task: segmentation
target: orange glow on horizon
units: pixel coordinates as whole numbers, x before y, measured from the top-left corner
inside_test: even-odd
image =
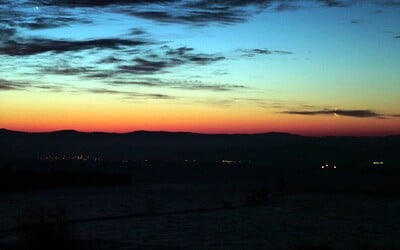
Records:
[[[44,132],[69,129],[86,132],[112,132],[123,133],[141,130],[154,131],[209,133],[253,133],[282,132],[302,135],[321,136],[329,135],[370,136],[400,134],[400,118],[385,119],[369,118],[355,118],[343,116],[327,115],[315,116],[293,115],[283,114],[276,111],[249,105],[224,106],[212,105],[199,105],[190,103],[178,104],[162,100],[155,100],[151,102],[135,103],[115,101],[111,98],[91,98],[83,95],[73,96],[67,96],[60,94],[55,94],[48,100],[44,101],[41,95],[37,94],[29,96],[22,100],[18,93],[9,102],[0,104],[0,127],[12,130],[31,132]]]
[[[77,123],[71,121],[67,123],[54,121],[39,122],[27,124],[25,123],[15,123],[1,124],[1,127],[12,130],[30,132],[47,132],[61,130],[75,130],[85,132],[107,132],[124,133],[142,130],[151,131],[186,132],[213,134],[223,133],[224,134],[245,133],[252,134],[256,133],[279,132],[312,136],[376,136],[400,134],[400,126],[387,121],[385,127],[378,121],[369,121],[369,125],[365,127],[365,122],[355,118],[347,118],[348,122],[335,124],[329,119],[324,118],[314,119],[310,123],[309,119],[303,119],[303,123],[299,123],[298,118],[290,117],[283,119],[269,120],[267,116],[263,121],[255,121],[241,122],[235,119],[217,120],[210,120],[199,123],[196,119],[192,120],[188,119],[180,121],[174,120],[163,120],[148,122],[144,121],[138,122],[129,122],[119,123],[111,121],[92,120],[88,120]]]

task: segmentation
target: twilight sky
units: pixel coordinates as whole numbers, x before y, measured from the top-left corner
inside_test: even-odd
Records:
[[[209,133],[253,133],[277,131],[308,135],[377,135],[400,134],[400,0],[388,0],[343,1],[335,0],[78,0],[0,0],[0,128],[27,131],[47,131],[65,129],[89,131],[125,132],[139,130],[187,131]]]

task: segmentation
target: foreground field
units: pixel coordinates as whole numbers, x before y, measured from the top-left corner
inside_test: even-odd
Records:
[[[36,216],[39,208],[48,217],[54,216],[56,210],[62,208],[68,217],[67,227],[71,239],[87,249],[265,249],[400,249],[398,238],[400,231],[400,201],[397,196],[328,194],[284,194],[276,195],[270,192],[264,200],[265,191],[263,186],[247,184],[179,184],[175,183],[153,184],[149,183],[134,186],[116,187],[69,188],[23,192],[3,193],[0,199],[1,232],[6,232],[16,226],[19,219],[27,215]],[[7,249],[16,249],[18,237],[10,230],[1,240],[1,247]]]

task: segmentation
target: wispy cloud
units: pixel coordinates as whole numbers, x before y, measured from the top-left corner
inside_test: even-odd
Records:
[[[319,2],[329,7],[347,7],[353,4],[354,2],[358,2],[354,0],[352,4],[352,1],[335,0],[317,0],[317,2]]]
[[[357,19],[353,20],[349,23],[354,24],[362,24],[368,22],[366,20],[362,19]]]
[[[395,114],[384,114],[376,112],[372,110],[367,109],[363,110],[355,110],[335,109],[323,109],[319,110],[294,110],[284,111],[280,113],[295,115],[315,116],[318,115],[327,115],[346,116],[360,118],[383,118],[396,117],[399,115]]]
[[[163,72],[167,69],[178,66],[191,64],[204,65],[223,60],[226,58],[220,55],[212,54],[197,53],[193,53],[194,49],[186,47],[180,47],[175,49],[165,45],[161,47],[161,53],[156,55],[152,54],[149,58],[137,57],[132,60],[133,63],[118,66],[119,71],[123,73],[138,74],[151,74]]]
[[[19,80],[11,80],[1,79],[0,77],[0,91],[12,91],[10,90],[27,91],[33,89],[54,92],[62,91],[65,86],[54,84],[46,84],[29,81]]]
[[[68,26],[75,23],[78,24],[78,23],[82,24],[88,24],[92,22],[93,21],[88,20],[84,20],[76,18],[69,16],[49,16],[51,17],[39,16],[41,17],[37,17],[18,22],[14,22],[13,25],[16,26],[33,30],[46,29]]]
[[[3,41],[7,41],[13,37],[16,33],[17,32],[15,28],[11,28],[5,27],[0,26],[0,42]]]
[[[66,0],[62,1],[56,0],[25,0],[21,1],[2,1],[0,8],[1,17],[0,22],[11,28],[23,28],[32,30],[45,29],[69,26],[75,24],[88,24],[93,22],[93,17],[89,15],[80,15],[83,13],[88,13],[92,10],[117,13],[128,15],[157,22],[201,26],[212,24],[233,24],[247,21],[250,17],[266,10],[278,11],[293,11],[298,9],[305,8],[310,4],[315,4],[330,8],[342,8],[364,3],[377,5],[382,8],[392,8],[400,6],[400,1],[396,0],[368,0],[364,1],[356,0],[295,0],[291,1],[285,0],[194,0],[118,0]],[[136,29],[131,32],[132,35],[144,35],[144,30]]]
[[[394,38],[392,39],[400,39],[400,37],[399,33],[391,31],[385,31],[385,33],[390,35]]]
[[[222,91],[230,91],[238,89],[244,89],[248,88],[243,85],[222,84],[209,84],[199,83],[197,84],[184,84],[176,86],[175,88],[190,90],[203,90]]]
[[[22,41],[18,41],[10,40],[4,43],[4,45],[0,47],[0,54],[11,56],[26,56],[39,54],[48,52],[57,53],[62,53],[66,52],[86,50],[91,49],[116,49],[129,46],[129,47],[136,46],[144,45],[149,43],[148,41],[140,40],[132,40],[112,38],[104,39],[80,40],[58,40],[39,38],[35,38],[31,39],[22,39]]]
[[[172,61],[151,61],[146,59],[140,58],[136,58],[133,60],[135,64],[131,65],[123,65],[119,66],[119,70],[124,73],[139,74],[149,74],[161,72],[164,68],[172,67],[177,65],[177,63]]]
[[[22,90],[27,86],[22,83],[13,81],[11,81],[3,79],[0,78],[0,89],[1,91],[6,90]]]
[[[291,3],[281,2],[283,3],[279,3],[275,8],[275,11],[279,11],[277,12],[284,11],[292,11],[300,9],[301,7],[295,3]]]
[[[145,93],[130,91],[124,91],[112,89],[100,88],[94,88],[92,89],[86,89],[85,91],[89,93],[100,94],[106,94],[119,95],[123,98],[131,98],[135,99],[142,98],[166,99],[175,99],[175,97],[169,95],[156,93]]]
[[[230,91],[247,89],[249,88],[243,85],[233,84],[220,84],[206,83],[199,81],[181,81],[177,80],[175,81],[171,80],[167,81],[156,78],[143,78],[145,79],[134,80],[136,81],[130,80],[117,80],[109,82],[111,85],[128,86],[133,86],[156,87],[161,87],[179,89],[185,90],[218,91],[216,92],[225,91]]]
[[[124,60],[120,58],[118,58],[114,56],[110,56],[106,57],[98,61],[99,64],[113,64],[123,62]]]
[[[258,48],[254,49],[241,49],[237,51],[241,52],[243,57],[253,57],[259,55],[270,55],[274,54],[281,55],[288,55],[293,54],[293,52],[284,50],[271,50],[264,48]]]
[[[159,46],[166,43],[146,39],[152,31],[136,27],[131,29],[126,28],[127,33],[117,34],[102,38],[80,39],[73,40],[48,36],[28,36],[27,34],[40,34],[40,30],[95,22],[93,12],[119,14],[149,20],[164,24],[177,24],[199,26],[219,24],[230,25],[247,21],[252,16],[263,11],[295,11],[310,3],[329,8],[338,7],[342,8],[361,3],[363,1],[327,0],[214,0],[81,0],[38,0],[10,1],[0,0],[0,56],[13,57],[17,60],[52,55],[52,64],[42,64],[37,59],[34,67],[28,65],[30,72],[37,69],[37,74],[54,74],[62,76],[73,76],[97,83],[103,88],[89,89],[90,93],[118,94],[126,97],[172,98],[167,95],[153,94],[114,90],[115,85],[153,87],[164,87],[184,90],[231,91],[246,89],[246,85],[230,83],[221,83],[157,80],[160,74],[165,74],[177,69],[187,69],[184,67],[201,67],[209,65],[213,66],[227,59],[226,55],[221,53],[205,53],[189,46]],[[236,50],[236,57],[249,57],[275,55],[291,55],[293,51],[262,48]],[[37,85],[29,83],[0,80],[0,90],[19,90],[31,87],[56,90],[63,89],[56,85]],[[77,64],[65,64],[58,65],[57,60],[69,61],[71,54],[82,52],[90,54],[93,61],[86,58]],[[366,2],[389,8],[399,5],[399,1],[388,1],[370,0]],[[154,77],[154,80],[143,80],[142,77]],[[364,113],[365,117],[373,117],[373,113]],[[218,72],[219,68],[212,68],[213,72]],[[348,116],[360,114],[349,112]],[[394,35],[394,39],[400,39],[399,35]],[[359,23],[360,20],[352,20]]]
[[[67,65],[63,65],[65,66],[59,66],[45,67],[41,68],[40,73],[43,74],[47,74],[66,75],[77,75],[88,74],[92,73],[99,72],[96,68],[87,66],[88,67],[82,66],[84,67],[74,67]]]
[[[400,1],[398,0],[378,0],[373,2],[377,5],[378,5],[386,7],[400,7]]]
[[[215,23],[228,24],[242,22],[246,20],[244,13],[236,10],[221,11],[209,10],[194,10],[190,11],[187,11],[183,13],[175,13],[168,11],[124,11],[134,16],[159,22],[168,23],[183,23],[197,25],[203,25],[211,23]]]

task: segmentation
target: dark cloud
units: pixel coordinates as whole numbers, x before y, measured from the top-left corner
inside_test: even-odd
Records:
[[[271,51],[267,49],[255,49],[251,50],[252,53],[261,54],[272,54],[272,51]]]
[[[193,55],[185,57],[191,62],[193,62],[197,64],[201,64],[203,65],[218,61],[225,59],[225,57],[221,56],[214,57],[205,55]]]
[[[198,25],[204,25],[211,23],[232,24],[246,21],[251,16],[255,13],[272,6],[275,6],[274,10],[278,11],[291,10],[296,10],[300,8],[300,4],[305,1],[296,0],[290,2],[286,0],[217,0],[201,0],[199,1],[191,1],[187,3],[184,1],[174,1],[174,3],[178,3],[177,8],[168,10],[135,11],[125,10],[122,12],[141,18],[167,23],[184,23]],[[314,2],[321,3],[328,7],[346,7],[351,5],[351,1],[318,0],[317,0],[311,0],[308,2]]]
[[[165,53],[166,56],[173,57],[171,58],[174,62],[181,63],[186,63],[191,62],[202,65],[226,59],[225,58],[224,56],[213,55],[211,54],[191,53],[195,50],[194,49],[189,47],[180,47],[175,49],[171,48],[168,46],[163,46],[162,48],[167,50]]]
[[[346,7],[351,5],[352,3],[351,1],[347,1],[333,0],[317,0],[317,2],[319,2],[323,4],[328,7]]]
[[[73,7],[101,7],[113,5],[132,5],[155,4],[179,4],[194,8],[215,8],[219,7],[218,9],[230,7],[241,7],[250,5],[254,5],[263,7],[278,3],[304,2],[304,0],[295,0],[291,1],[285,0],[196,0],[192,1],[176,0],[78,0],[65,0],[61,1],[57,0],[33,0],[29,2],[39,5],[47,5]],[[347,0],[308,0],[311,2],[316,2],[331,7],[341,6],[345,6],[349,5],[353,1]],[[394,1],[387,0],[385,1],[379,1],[389,3],[398,2]]]
[[[145,30],[137,28],[133,28],[130,30],[130,34],[133,35],[143,35],[148,33],[145,31]]]
[[[54,92],[55,91],[62,91],[64,86],[60,85],[50,84],[42,84],[26,81],[19,80],[19,81],[12,80],[0,79],[0,91],[19,90],[24,91],[32,89],[36,89],[50,91]]]
[[[164,54],[162,54],[148,58],[138,57],[133,60],[134,64],[128,66],[127,64],[118,66],[120,73],[143,74],[149,74],[160,73],[165,72],[166,69],[171,68],[178,66],[191,64],[204,65],[210,64],[214,62],[220,61],[226,58],[223,56],[213,54],[193,53],[194,49],[187,47],[180,47],[175,49],[165,45],[160,48],[164,50]],[[156,58],[157,60],[153,59]]]
[[[168,46],[165,45],[160,48],[165,49],[167,49],[166,55],[178,55],[183,56],[185,54],[194,50],[193,48],[187,47],[186,46],[177,48],[178,49],[173,49]]]
[[[69,11],[61,8],[43,8],[37,6],[43,6],[39,3],[35,3],[35,1],[7,1],[0,4],[0,20],[0,24],[6,25],[13,28],[23,28],[32,30],[47,29],[68,26],[72,24],[85,24],[92,23],[91,20],[82,16],[77,17],[75,13]]]
[[[176,13],[169,11],[126,11],[124,12],[134,16],[159,22],[168,23],[182,23],[198,25],[204,25],[210,23],[217,23],[228,24],[242,22],[246,20],[245,16],[243,11],[234,10],[224,11],[202,10],[192,10],[190,11],[186,11],[183,13]]]
[[[301,8],[301,5],[307,2],[321,4],[327,7],[346,7],[360,1],[340,0],[295,0],[291,1],[287,0],[194,0],[190,1],[182,0],[78,0],[66,0],[62,1],[56,0],[34,0],[29,2],[31,6],[62,7],[67,8],[71,7],[76,8],[107,8],[113,11],[123,13],[150,20],[166,23],[181,23],[197,25],[206,25],[210,23],[231,24],[245,21],[254,14],[266,9],[270,8],[276,11],[295,10]],[[39,22],[32,27],[39,27],[49,25],[57,25],[56,22],[45,22],[43,23]],[[396,4],[396,1],[378,1],[379,4],[388,6]],[[62,24],[62,19],[57,22]]]
[[[116,72],[111,70],[107,71],[101,70],[103,71],[98,71],[94,73],[85,74],[83,77],[91,79],[105,79],[110,78],[114,76],[115,76]]]
[[[193,82],[187,81],[163,81],[159,79],[155,78],[149,78],[151,79],[128,80],[118,80],[110,82],[113,85],[122,85],[131,86],[133,85],[149,87],[165,87],[186,90],[197,90],[222,91],[231,91],[239,89],[246,89],[245,85],[225,84],[215,84],[205,83],[198,81]]]
[[[126,54],[129,54],[130,49],[120,48],[115,51],[114,55],[101,58],[94,62],[87,62],[84,66],[80,62],[82,57],[74,57],[74,54],[63,54],[61,58],[56,56],[51,64],[37,64],[34,68],[38,70],[35,74],[40,75],[45,74],[74,75],[88,79],[103,80],[108,81],[112,78],[117,81],[124,80],[130,75],[145,75],[163,73],[167,73],[169,69],[179,66],[184,66],[207,65],[225,59],[225,57],[215,54],[196,53],[194,49],[186,46],[182,47],[174,48],[165,45],[156,49],[156,52],[152,49],[140,50],[141,57],[136,57],[132,59],[128,59]],[[45,47],[43,45],[29,48],[27,51],[22,50],[14,50],[13,53],[19,55],[30,55],[53,51],[54,49],[58,53],[74,50],[74,52],[91,47],[86,43],[71,44],[69,43],[59,47],[55,47],[57,43],[52,41],[50,46],[47,42]],[[0,54],[6,52],[10,54],[8,49],[0,47]],[[103,42],[92,42],[97,46],[103,46]],[[21,46],[13,46],[19,48]],[[113,46],[115,44],[110,42]]]
[[[98,61],[98,63],[102,64],[106,63],[104,64],[112,64],[122,62],[125,60],[112,56],[110,56],[105,58],[104,58]]]
[[[260,49],[253,49],[247,50],[241,49],[243,50],[238,50],[238,51],[243,53],[242,56],[247,57],[253,57],[257,55],[268,55],[275,54],[284,55],[293,54],[293,52],[282,50],[278,50]]]
[[[67,75],[79,75],[92,73],[97,72],[96,68],[92,67],[77,67],[65,66],[57,67],[59,66],[55,66],[51,67],[45,67],[40,70],[42,74],[43,73],[48,74]]]
[[[160,0],[66,0],[62,1],[58,0],[31,0],[22,2],[4,1],[0,7],[0,13],[7,13],[0,17],[0,23],[6,23],[13,27],[18,27],[30,29],[44,29],[68,26],[73,24],[92,23],[91,17],[86,19],[83,15],[77,15],[75,10],[79,10],[86,11],[91,8],[97,11],[120,13],[158,22],[164,23],[185,24],[200,26],[211,24],[231,24],[243,22],[254,15],[268,9],[275,11],[293,11],[304,7],[309,3],[318,4],[327,7],[347,7],[364,1],[358,0],[270,0]],[[391,7],[400,6],[400,1],[392,0],[368,0],[364,2],[371,3],[383,7]],[[145,34],[143,30],[139,29],[133,29],[130,34],[133,35],[141,35]]]
[[[400,7],[400,0],[379,0],[381,1],[376,0],[378,1],[374,1],[375,4],[380,6],[387,7]]]
[[[398,33],[391,31],[385,31],[385,33],[386,33],[393,36],[393,39],[400,39],[400,35]]]
[[[362,24],[366,22],[366,20],[360,19],[357,19],[353,20],[349,23],[354,24]]]
[[[11,38],[16,34],[16,29],[13,28],[3,27],[0,26],[0,42],[3,41],[7,41]]]
[[[290,51],[280,50],[274,50],[273,52],[274,54],[287,55],[292,54],[294,53]]]
[[[55,16],[48,17],[44,17],[40,16],[42,17],[37,17],[30,20],[21,21],[19,22],[15,21],[13,25],[34,30],[41,29],[46,29],[67,26],[74,23],[87,23],[85,24],[91,23],[91,21],[86,19],[80,19],[72,17],[62,17],[58,16],[54,17]]]
[[[49,52],[58,53],[62,53],[72,51],[78,51],[90,49],[117,49],[123,47],[127,47],[138,46],[148,44],[148,42],[143,40],[129,40],[113,38],[109,39],[77,40],[59,40],[45,39],[35,38],[33,39],[26,39],[22,41],[18,41],[10,40],[4,43],[4,45],[0,47],[0,54],[11,56],[26,56],[44,53]]]
[[[376,112],[372,110],[354,110],[332,109],[322,109],[320,110],[291,110],[282,112],[280,112],[285,114],[302,115],[310,116],[319,115],[332,115],[345,116],[361,118],[382,118],[393,117],[397,115],[391,115],[381,114]]]
[[[176,65],[176,63],[167,61],[152,61],[141,58],[135,58],[134,60],[135,64],[133,65],[122,65],[118,67],[121,71],[122,72],[126,73],[139,74],[148,74],[161,72],[164,68],[172,67]]]
[[[93,89],[87,89],[86,92],[98,94],[105,94],[120,95],[124,98],[134,98],[132,99],[145,98],[164,99],[175,99],[175,97],[169,95],[154,93],[144,93],[129,91],[123,91],[111,89],[100,88],[97,88]]]
[[[282,3],[278,4],[275,8],[275,10],[279,12],[280,11],[291,11],[298,10],[300,7],[297,5],[292,4],[288,3]]]
[[[23,83],[12,81],[7,80],[3,79],[0,78],[0,91],[13,90],[21,90],[25,89],[26,85],[23,84]]]
[[[101,7],[113,5],[122,5],[143,4],[164,4],[176,2],[180,1],[178,0],[65,0],[61,1],[57,0],[33,0],[32,3],[36,3],[38,5],[56,6],[75,7]]]

